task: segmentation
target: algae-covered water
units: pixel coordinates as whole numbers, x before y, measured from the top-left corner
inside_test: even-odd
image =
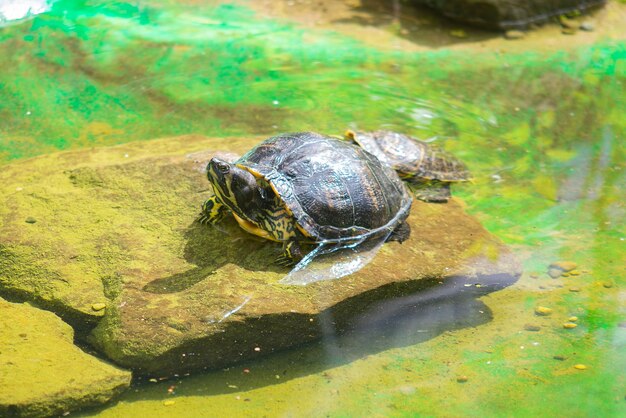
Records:
[[[339,135],[347,128],[397,130],[435,141],[467,164],[476,179],[470,184],[455,185],[454,192],[486,229],[512,248],[525,267],[517,284],[464,306],[463,318],[406,311],[392,327],[370,327],[231,368],[162,381],[139,380],[116,403],[80,413],[85,417],[306,416],[626,416],[625,202],[626,168],[626,6],[612,3],[597,15],[597,32],[565,36],[554,28],[544,28],[520,41],[505,41],[499,35],[463,27],[461,38],[456,24],[442,23],[429,13],[406,6],[400,12],[381,2],[321,2],[319,8],[305,2],[85,1],[41,2],[41,14],[6,22],[0,29],[0,164],[62,150],[144,141],[149,148],[151,139],[193,133],[213,137],[250,137],[251,147],[260,138],[282,132],[310,130]],[[574,271],[556,278],[548,276],[549,264],[561,261],[576,262]],[[550,307],[554,313],[545,317],[535,315],[536,306]],[[618,30],[602,29],[602,22],[613,24]]]

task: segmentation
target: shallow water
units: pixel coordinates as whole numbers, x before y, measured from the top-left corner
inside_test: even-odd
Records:
[[[361,319],[362,326],[348,335],[329,335],[318,343],[219,371],[155,383],[139,380],[117,403],[84,412],[80,416],[201,416],[210,413],[221,416],[529,416],[533,415],[618,416],[626,414],[624,274],[625,225],[626,43],[623,39],[600,38],[588,43],[582,34],[549,48],[521,48],[491,41],[497,36],[466,28],[469,38],[458,41],[445,30],[426,33],[439,41],[413,48],[420,36],[413,8],[396,20],[392,13],[374,24],[378,32],[364,36],[362,21],[368,10],[355,10],[353,19],[329,14],[315,26],[277,13],[270,17],[245,2],[100,2],[58,0],[45,13],[0,27],[0,162],[5,163],[55,151],[193,133],[214,137],[250,137],[250,144],[279,132],[311,130],[340,135],[346,128],[399,130],[438,143],[468,164],[476,180],[452,189],[487,229],[515,250],[526,271],[517,284],[479,299],[425,293],[384,307],[382,317]],[[561,260],[576,261],[579,275],[552,279],[547,274],[548,264]],[[557,313],[548,322],[534,316],[535,305],[551,306]],[[569,316],[579,317],[576,329],[561,328]],[[540,333],[523,330],[529,322],[546,326]],[[587,370],[573,369],[574,364],[586,364]]]

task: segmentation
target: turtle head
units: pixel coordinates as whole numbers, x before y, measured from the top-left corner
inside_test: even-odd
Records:
[[[246,219],[254,222],[263,203],[263,196],[265,196],[265,192],[258,183],[256,178],[249,172],[238,167],[234,164],[216,158],[212,158],[207,167],[207,176],[213,187],[215,193],[219,200],[223,203],[231,210],[240,216]]]

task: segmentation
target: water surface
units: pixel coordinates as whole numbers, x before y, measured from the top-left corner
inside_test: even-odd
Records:
[[[340,135],[345,128],[397,130],[436,142],[466,162],[475,177],[475,183],[455,186],[454,191],[488,230],[512,247],[525,266],[525,273],[515,286],[479,299],[461,300],[455,297],[409,301],[383,326],[373,323],[345,336],[330,336],[316,344],[224,370],[156,383],[140,380],[118,403],[86,412],[82,416],[202,416],[210,411],[221,416],[538,416],[566,414],[573,416],[618,416],[626,414],[624,274],[625,227],[626,45],[622,38],[599,38],[589,43],[582,33],[553,48],[476,48],[475,44],[498,36],[466,28],[471,37],[461,41],[440,30],[432,47],[399,47],[420,39],[406,22],[415,22],[414,13],[378,22],[379,36],[361,37],[362,32],[329,18],[319,27],[284,18],[266,16],[245,2],[111,2],[59,0],[46,12],[0,27],[0,163],[65,149],[115,144],[192,133],[215,137],[249,137],[251,146],[261,138],[281,132],[310,130]],[[549,263],[561,260],[576,261],[579,275],[552,279],[546,273]],[[540,332],[526,331],[524,325],[539,322],[533,312],[536,305],[551,306],[557,313]],[[561,327],[570,315],[579,317],[575,330]],[[587,370],[574,369],[573,364],[586,364]]]

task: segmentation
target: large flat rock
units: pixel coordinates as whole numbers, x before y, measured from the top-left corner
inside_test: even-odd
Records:
[[[320,325],[319,315],[332,315],[334,328],[342,329],[380,301],[443,285],[447,292],[492,291],[515,282],[521,270],[506,248],[472,217],[466,214],[460,201],[438,204],[415,202],[409,220],[413,232],[408,242],[385,244],[373,262],[357,273],[335,281],[325,281],[302,287],[278,284],[289,271],[272,263],[281,252],[280,245],[250,236],[229,219],[216,228],[195,223],[201,203],[212,193],[202,169],[214,153],[243,153],[261,139],[217,139],[189,136],[123,146],[50,155],[6,166],[0,175],[0,293],[15,299],[30,300],[59,314],[78,329],[89,333],[89,341],[115,362],[142,372],[165,374],[204,367],[217,367],[317,339],[328,330]],[[97,303],[107,304],[105,309],[93,310]]]
[[[0,417],[38,417],[62,414],[82,407],[102,404],[123,391],[130,385],[131,372],[121,370],[85,353],[73,344],[73,329],[54,314],[23,304],[13,304],[0,299]]]

